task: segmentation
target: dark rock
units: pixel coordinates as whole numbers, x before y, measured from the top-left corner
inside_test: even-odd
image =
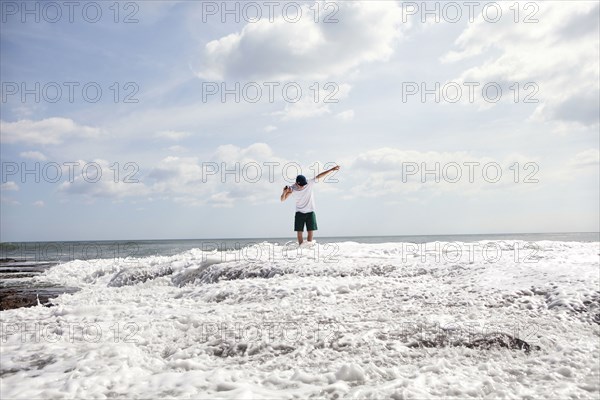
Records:
[[[2,311],[16,308],[37,306],[38,303],[48,307],[52,306],[50,300],[64,293],[73,293],[79,289],[73,288],[61,287],[47,288],[37,288],[20,288],[0,289],[0,309]]]
[[[0,299],[0,310],[5,310],[23,307],[30,307],[38,305],[38,296],[35,292],[25,293],[21,291],[10,290],[1,292],[2,296]],[[49,302],[50,297],[41,295],[43,296],[39,296],[39,302],[44,305]]]
[[[513,350],[522,350],[526,353],[528,353],[532,350],[540,350],[541,348],[536,345],[531,345],[525,341],[507,334],[501,333],[492,333],[492,334],[480,336],[470,340],[465,340],[447,341],[443,336],[432,340],[428,339],[422,339],[409,343],[406,347],[415,348],[430,348],[454,346],[462,346],[473,349],[490,350],[502,348]]]

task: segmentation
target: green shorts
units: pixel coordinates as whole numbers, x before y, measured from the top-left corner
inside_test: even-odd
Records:
[[[311,212],[307,213],[296,212],[295,217],[294,230],[297,232],[302,232],[304,229],[304,225],[306,225],[307,231],[314,231],[318,229],[317,226],[316,216],[315,212]]]

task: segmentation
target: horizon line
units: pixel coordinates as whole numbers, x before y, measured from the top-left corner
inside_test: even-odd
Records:
[[[169,239],[95,239],[73,240],[54,240],[50,241],[46,240],[14,241],[0,241],[0,244],[21,243],[42,243],[65,242],[113,242],[117,241],[121,242],[164,241],[207,241],[230,240],[246,240],[269,239],[288,239],[292,236],[272,236],[268,237],[243,237],[221,238],[191,238],[181,239],[183,238]],[[443,236],[475,236],[488,235],[492,236],[515,235],[565,234],[596,234],[600,235],[600,231],[568,231],[564,232],[515,232],[493,233],[463,233],[441,234],[407,234],[385,235],[365,235],[361,236],[357,235],[343,236],[320,236],[324,239],[331,238],[374,238],[397,237],[420,237]]]

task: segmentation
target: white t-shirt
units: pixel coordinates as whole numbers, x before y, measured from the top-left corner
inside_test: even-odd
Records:
[[[313,193],[313,187],[315,183],[315,179],[314,178],[310,179],[307,179],[307,184],[302,187],[296,184],[291,185],[292,193],[296,200],[296,211],[304,213],[315,212],[315,207]]]

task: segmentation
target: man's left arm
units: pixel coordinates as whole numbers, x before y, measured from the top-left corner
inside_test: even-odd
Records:
[[[334,171],[336,171],[340,169],[340,166],[337,166],[337,165],[332,168],[319,174],[315,177],[315,180],[317,180],[324,177],[330,173]]]

